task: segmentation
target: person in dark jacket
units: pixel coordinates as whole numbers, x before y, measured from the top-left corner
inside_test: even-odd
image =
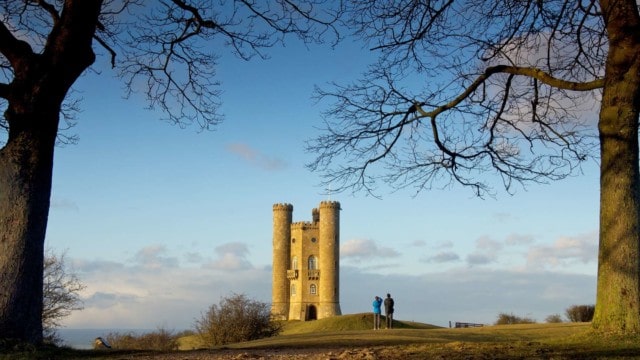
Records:
[[[390,294],[388,293],[387,292],[387,296],[384,302],[385,311],[386,319],[386,328],[388,329],[392,329],[393,327],[393,321],[394,305],[394,301]]]

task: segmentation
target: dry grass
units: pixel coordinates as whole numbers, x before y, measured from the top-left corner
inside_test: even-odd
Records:
[[[241,351],[256,351],[270,349],[276,351],[304,352],[313,349],[321,349],[326,352],[337,354],[346,349],[367,349],[368,353],[374,353],[376,359],[393,359],[400,358],[404,360],[433,358],[438,359],[509,359],[513,358],[534,359],[640,359],[640,338],[636,337],[597,334],[593,332],[589,323],[567,323],[488,326],[476,328],[455,329],[441,328],[433,325],[399,321],[395,323],[395,329],[374,331],[369,328],[372,321],[370,314],[356,314],[311,322],[288,322],[281,335],[276,337],[229,345],[223,348]]]
[[[619,336],[594,333],[588,323],[535,324],[491,326],[461,329],[440,328],[432,325],[397,321],[395,330],[370,330],[371,314],[355,314],[335,318],[309,322],[288,322],[280,336],[248,342],[239,343],[212,349],[204,349],[193,336],[180,338],[184,350],[172,352],[128,351],[74,351],[69,349],[43,353],[9,353],[7,359],[103,359],[214,360],[259,359],[279,360],[286,359],[338,360],[347,359],[368,359],[372,360],[391,359],[411,360],[416,359],[602,359],[640,359],[640,336]],[[0,353],[0,359],[6,358]]]

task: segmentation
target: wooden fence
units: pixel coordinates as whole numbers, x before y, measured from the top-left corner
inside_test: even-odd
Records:
[[[459,322],[455,322],[455,328],[461,328],[478,327],[482,327],[485,325],[483,324],[473,323]],[[451,322],[449,322],[449,326],[451,329]]]

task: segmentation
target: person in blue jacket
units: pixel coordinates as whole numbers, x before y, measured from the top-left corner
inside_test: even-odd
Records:
[[[374,326],[374,330],[376,330],[380,329],[381,315],[381,306],[383,301],[380,297],[376,296],[373,302],[373,312]]]

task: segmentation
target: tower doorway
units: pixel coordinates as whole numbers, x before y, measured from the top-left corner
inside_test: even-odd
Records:
[[[308,305],[306,314],[307,314],[306,318],[307,322],[309,320],[317,320],[317,311],[315,305]]]

